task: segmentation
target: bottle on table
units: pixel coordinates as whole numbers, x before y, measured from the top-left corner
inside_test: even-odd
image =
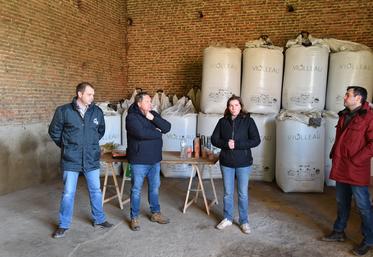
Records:
[[[180,158],[182,159],[186,159],[187,157],[187,148],[186,141],[184,137],[183,135],[180,141]]]
[[[196,138],[195,137],[193,144],[194,142],[194,156],[195,158],[199,158],[200,156],[200,148],[201,150],[200,145],[201,147],[200,142],[200,138],[198,134]]]

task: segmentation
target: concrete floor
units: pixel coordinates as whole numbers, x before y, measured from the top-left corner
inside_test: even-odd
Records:
[[[214,256],[287,257],[352,256],[350,251],[355,244],[360,242],[360,219],[356,211],[352,211],[347,232],[349,240],[343,243],[328,243],[318,240],[325,233],[329,232],[335,217],[335,192],[333,188],[327,188],[325,193],[299,193],[284,194],[274,183],[250,182],[250,224],[253,231],[250,235],[244,235],[236,224],[223,231],[218,231],[214,227],[223,216],[222,193],[222,180],[214,180],[218,192],[219,204],[213,207],[209,217],[204,210],[202,198],[184,214],[181,211],[184,202],[188,179],[176,179],[162,178],[160,197],[162,212],[171,218],[171,224],[161,225],[148,221],[147,194],[143,191],[142,212],[140,219],[141,231],[135,233],[129,229],[129,204],[122,211],[118,206],[118,202],[114,200],[104,205],[108,220],[116,225],[110,230],[96,229],[91,226],[89,204],[84,178],[80,176],[79,187],[75,202],[76,204],[72,228],[68,230],[65,239],[52,239],[51,235],[57,223],[59,201],[62,188],[61,182],[38,186],[6,195],[0,197],[0,215],[2,223],[0,231],[0,257],[7,257],[58,257],[67,256],[72,257],[87,256],[108,257],[131,256],[141,257],[166,256],[202,256]],[[208,198],[212,196],[208,181],[205,181]],[[366,255],[373,256],[373,252]]]

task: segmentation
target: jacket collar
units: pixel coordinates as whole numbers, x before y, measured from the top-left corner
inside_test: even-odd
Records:
[[[243,119],[245,116],[250,115],[248,113],[245,115],[241,113],[240,114],[239,113],[235,119]],[[232,116],[231,115],[227,115],[226,117],[225,115],[225,118],[232,121]]]
[[[239,114],[238,114],[236,118],[233,120],[231,115],[226,116],[227,121],[232,125],[233,123],[234,120],[235,122],[235,124],[239,124],[240,121],[244,119],[245,115]]]
[[[370,103],[366,102],[356,111],[359,116],[364,115],[368,112],[369,108],[370,110],[369,104]],[[348,108],[346,108],[344,109],[337,114],[340,116],[342,116],[347,114],[351,112],[350,111]]]
[[[77,102],[77,97],[75,97],[77,96],[73,97],[72,101],[71,105],[72,104],[74,109],[78,111],[79,111],[79,106]],[[88,104],[87,110],[89,110],[94,104],[94,102],[92,102],[89,106]]]

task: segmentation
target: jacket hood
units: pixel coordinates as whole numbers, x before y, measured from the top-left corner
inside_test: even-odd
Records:
[[[140,114],[144,115],[143,114],[140,109],[136,103],[133,103],[133,105],[132,103],[128,109],[128,114],[131,113],[136,113]]]

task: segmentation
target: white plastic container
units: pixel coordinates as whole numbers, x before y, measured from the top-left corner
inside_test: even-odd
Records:
[[[330,171],[331,171],[332,161],[329,157],[330,152],[335,140],[336,130],[336,126],[338,122],[338,114],[333,112],[328,111],[330,112],[324,112],[323,115],[325,122],[325,184],[328,186],[335,186],[336,182],[333,180],[329,179]]]
[[[273,181],[275,172],[276,145],[276,114],[252,114],[251,116],[254,120],[258,129],[261,139],[261,143],[256,147],[251,149],[253,158],[252,172],[250,176],[250,179],[270,182]]]
[[[121,116],[119,115],[114,115],[110,116],[104,116],[105,124],[105,133],[104,135],[99,142],[100,146],[101,145],[108,143],[121,144]]]
[[[286,50],[285,57],[285,66],[282,101],[283,109],[295,111],[322,111],[325,105],[326,85],[327,80],[328,64],[329,48],[318,45],[307,47],[296,45]]]
[[[192,170],[192,166],[188,164],[166,164],[161,162],[161,171],[163,175],[163,176],[167,177],[176,178],[189,178],[191,175]],[[192,176],[194,177],[196,172],[194,170]]]
[[[228,98],[234,94],[238,96],[240,95],[241,62],[241,50],[237,48],[213,47],[204,48],[203,66],[202,81],[201,104],[201,111],[205,113],[224,113],[224,112]]]
[[[204,136],[209,137],[211,136],[219,120],[219,119],[223,117],[223,114],[207,114],[200,112],[198,115],[197,129],[197,133]]]
[[[125,147],[127,147],[127,136],[126,123],[126,119],[128,112],[129,111],[125,110],[122,115],[122,145]]]
[[[220,118],[224,117],[223,116],[222,114],[207,114],[200,112],[198,115],[197,129],[197,133],[203,136],[207,137],[211,137],[212,134]],[[219,160],[216,164],[212,165],[204,165],[204,169],[200,171],[202,172],[202,178],[205,179],[212,177],[215,178],[222,178],[222,175]]]
[[[165,115],[161,117],[171,123],[171,130],[167,133],[163,135],[163,146],[162,151],[180,151],[180,141],[183,135],[187,143],[187,146],[193,146],[193,141],[196,136],[197,118],[197,114],[193,113],[188,114],[183,116],[171,115]]]
[[[167,134],[163,134],[163,151],[180,151],[180,141],[183,135],[187,143],[187,146],[193,146],[193,140],[196,136],[196,132],[197,114],[193,113],[190,113],[183,116],[173,115],[163,115],[162,117],[171,123],[171,130]],[[187,164],[167,164],[161,163],[161,170],[162,174],[166,177],[172,177],[177,178],[190,177],[192,170],[192,166]],[[193,175],[195,175],[195,171]]]
[[[324,173],[325,125],[323,121],[320,127],[311,127],[302,122],[293,119],[291,112],[284,116],[280,114],[276,121],[276,181],[280,188],[285,192],[323,192],[324,182]],[[297,114],[298,117],[303,116],[303,114]],[[309,120],[305,116],[304,120]]]
[[[360,86],[366,88],[368,92],[368,96],[367,100],[371,101],[373,89],[373,55],[371,51],[364,50],[354,52],[350,51],[340,52],[330,54],[330,59],[328,83],[327,92],[326,109],[332,111],[337,112],[344,109],[344,96],[348,86]]]
[[[105,171],[110,168],[108,163],[101,161],[100,162],[100,175],[101,177],[105,176]],[[118,162],[119,163],[112,163],[114,169],[114,173],[118,176],[121,174],[122,168],[122,163]],[[112,174],[109,170],[109,176],[112,176]]]
[[[241,95],[243,103],[247,111],[255,113],[278,113],[280,109],[283,68],[283,58],[282,48],[269,49],[267,48],[246,48],[243,53],[243,61],[242,84]]]
[[[213,165],[204,165],[204,169],[203,170],[200,166],[200,169],[202,173],[202,179],[207,179],[211,178],[211,177],[215,179],[218,178],[222,178],[222,175],[220,167],[220,163],[219,161]]]

